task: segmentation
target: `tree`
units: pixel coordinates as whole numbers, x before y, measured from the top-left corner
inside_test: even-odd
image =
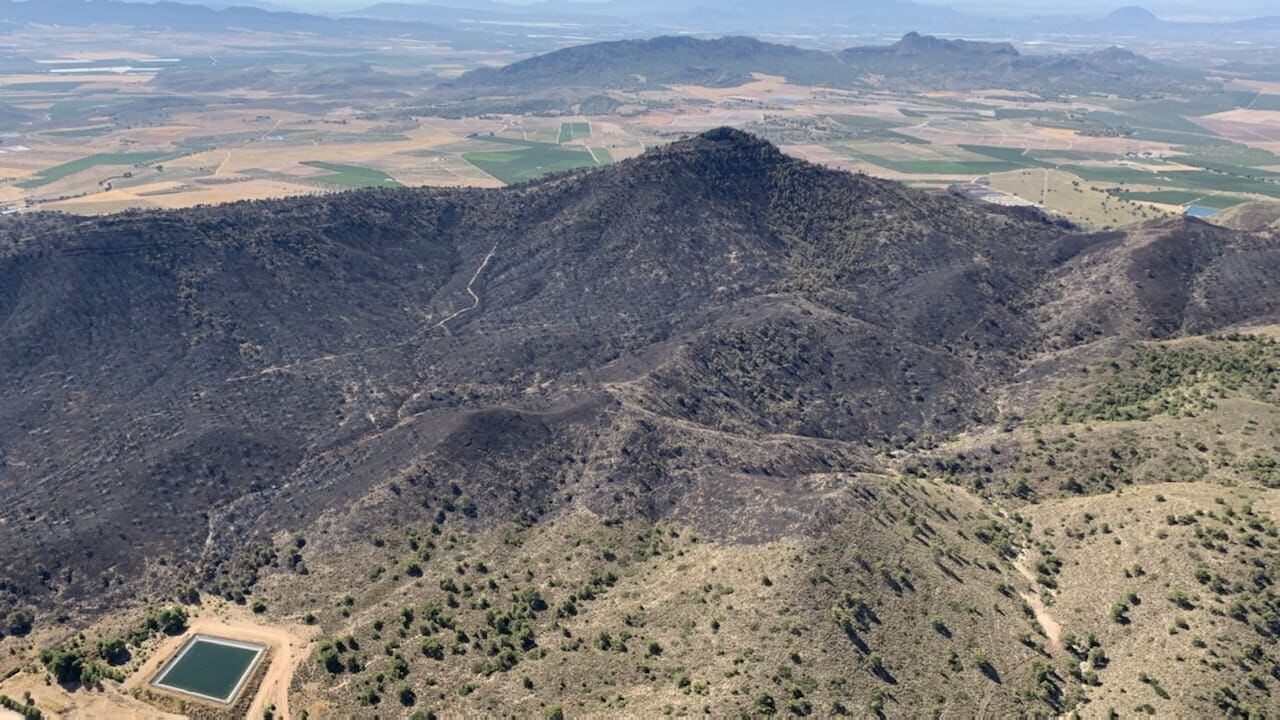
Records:
[[[162,609],[155,617],[158,629],[169,635],[176,635],[186,630],[188,617],[186,612],[182,607],[175,605],[171,605]]]
[[[103,639],[98,641],[98,655],[111,665],[117,665],[122,664],[128,660],[129,655],[125,641],[121,638],[117,638]]]
[[[321,663],[330,674],[340,674],[344,668],[340,654],[334,645],[330,642],[323,642],[318,649],[318,657]]]
[[[79,681],[85,663],[85,654],[83,650],[76,648],[69,648],[59,645],[45,650],[40,653],[40,659],[48,671],[61,683],[65,684]]]
[[[26,635],[31,631],[33,624],[32,616],[27,612],[20,610],[15,610],[7,616],[5,623],[5,631],[10,635],[21,637]]]
[[[443,660],[444,656],[444,648],[442,643],[436,637],[429,637],[422,640],[420,648],[423,655],[434,660]]]
[[[776,715],[777,709],[775,700],[769,694],[760,694],[756,699],[751,714],[759,716],[771,716]]]
[[[1117,602],[1111,607],[1110,614],[1111,619],[1118,624],[1128,624],[1129,620],[1127,615],[1129,608],[1124,602]]]
[[[404,679],[409,673],[409,665],[400,655],[392,658],[390,666],[391,675],[396,679]]]

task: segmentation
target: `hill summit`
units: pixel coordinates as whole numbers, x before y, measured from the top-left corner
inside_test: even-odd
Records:
[[[1165,714],[1248,713],[1267,704],[1273,680],[1247,669],[1276,666],[1276,453],[1275,323],[1280,316],[1280,240],[1183,218],[1100,235],[1076,232],[1033,212],[983,206],[798,161],[741,130],[716,129],[607,167],[500,190],[388,189],[86,219],[33,213],[0,220],[0,453],[0,598],[9,667],[107,665],[119,638],[135,653],[155,651],[162,603],[314,636],[299,640],[289,705],[346,716],[380,705],[457,715],[654,714],[711,707],[742,715],[948,712],[1029,717],[1135,701]],[[1249,647],[1238,663],[1207,661]]]

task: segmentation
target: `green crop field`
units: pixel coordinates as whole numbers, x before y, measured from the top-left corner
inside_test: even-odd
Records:
[[[464,159],[482,171],[509,185],[528,181],[550,174],[585,167],[592,167],[600,165],[587,150],[565,148],[544,143],[523,142],[510,139],[502,139],[503,144],[522,145],[521,149],[473,152],[462,154]],[[485,141],[496,140],[486,137]]]
[[[1131,201],[1148,202],[1180,206],[1195,205],[1219,209],[1224,209],[1246,202],[1244,198],[1226,195],[1216,195],[1184,190],[1160,190],[1144,192],[1139,191],[1112,193],[1120,197]]]
[[[74,138],[97,137],[111,132],[117,128],[108,125],[95,127],[47,131],[42,134],[52,137]]]
[[[591,135],[590,123],[586,122],[573,122],[569,123],[561,123],[558,142],[563,143],[569,142],[576,139],[589,139]]]
[[[918,160],[902,160],[883,157],[848,147],[841,146],[836,149],[847,156],[865,161],[886,169],[905,174],[924,175],[972,176],[989,174],[1027,168],[1026,164],[995,159],[987,160],[934,159]]]
[[[103,112],[110,106],[109,102],[91,99],[70,99],[54,103],[47,111],[50,119],[56,122],[73,121],[88,117]]]
[[[1037,159],[1027,149],[976,145],[959,144],[958,147],[968,152],[1028,168],[1038,168],[1053,167],[1054,164]]]
[[[1105,167],[1071,165],[1060,168],[1087,181],[1108,183],[1123,184],[1169,185],[1180,184],[1171,179],[1175,173],[1158,174],[1149,171],[1127,167]]]
[[[1280,199],[1280,183],[1228,175],[1207,171],[1201,172],[1192,172],[1170,173],[1173,177],[1188,187],[1214,191],[1257,194]]]
[[[1065,117],[1065,112],[1061,111],[1017,108],[997,108],[994,112],[995,120],[1015,119],[1038,120],[1049,120],[1062,121]]]
[[[1118,156],[1114,153],[1060,149],[1032,149],[1027,151],[1027,156],[1038,160],[1049,161],[1057,161],[1064,160],[1077,162],[1084,161],[1101,161],[1116,160]]]
[[[332,163],[320,161],[305,161],[301,163],[306,166],[329,171],[332,174],[319,176],[314,179],[333,184],[356,188],[389,187],[403,187],[400,183],[388,174],[380,170],[361,166]]]
[[[73,90],[86,83],[79,81],[36,81],[34,82],[27,82],[5,85],[3,89],[9,91],[35,91],[64,92]]]
[[[1255,110],[1276,111],[1280,111],[1280,95],[1260,94],[1248,105],[1249,109]]]
[[[848,131],[852,133],[852,138],[859,140],[874,140],[878,139],[891,140],[909,144],[931,144],[926,140],[897,132],[895,128],[905,127],[903,123],[893,122],[881,118],[853,115],[834,114],[827,117],[839,123]]]
[[[94,167],[103,166],[127,166],[150,162],[165,156],[165,153],[155,152],[136,152],[134,153],[104,153],[96,154],[51,167],[37,173],[32,179],[19,183],[19,187],[31,189],[45,185]]]

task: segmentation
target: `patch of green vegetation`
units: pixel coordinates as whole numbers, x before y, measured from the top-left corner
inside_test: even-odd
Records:
[[[116,127],[108,125],[94,127],[47,131],[42,134],[52,137],[81,138],[86,137],[96,137],[107,134],[115,130]]]
[[[156,152],[137,152],[133,153],[99,153],[55,166],[39,172],[31,179],[18,184],[21,188],[30,189],[42,186],[94,167],[103,166],[117,166],[140,165],[165,157],[166,153]]]
[[[1173,179],[1173,174],[1158,175],[1150,171],[1120,166],[1108,167],[1073,165],[1069,165],[1059,168],[1087,181],[1120,184],[1143,184],[1152,185],[1177,184]]]
[[[1013,148],[977,145],[963,145],[957,145],[965,151],[999,160],[1022,167],[1035,168],[1054,167],[1054,164],[1039,159],[1028,150],[1021,148]]]
[[[1079,162],[1084,161],[1100,161],[1115,160],[1118,156],[1113,153],[1061,149],[1030,149],[1025,152],[1027,156],[1040,160],[1066,160]]]
[[[1165,190],[1144,192],[1115,190],[1110,193],[1129,201],[1147,202],[1181,206],[1194,205],[1218,209],[1226,209],[1246,202],[1245,198],[1235,196],[1206,194],[1187,190]]]
[[[87,99],[77,99],[73,100],[64,100],[53,104],[47,111],[51,120],[56,122],[73,121],[83,118],[108,107],[108,103],[99,100]]]
[[[303,165],[329,171],[330,175],[319,176],[314,179],[333,184],[356,188],[365,188],[380,187],[385,188],[404,187],[386,172],[367,167],[319,161],[303,161]]]
[[[1280,111],[1280,95],[1264,94],[1260,94],[1247,104],[1248,109],[1254,110],[1271,111]]]
[[[592,135],[589,122],[563,122],[560,127],[558,143],[562,144],[577,139],[590,139]]]
[[[22,717],[31,720],[39,720],[44,717],[42,711],[32,703],[28,692],[24,697],[23,701],[14,700],[6,695],[0,694],[0,706],[16,713]]]
[[[594,167],[600,164],[587,149],[564,148],[554,144],[485,136],[484,141],[520,146],[518,149],[507,151],[481,151],[462,154],[462,158],[482,171],[509,185],[533,180],[546,175],[586,167]]]
[[[1167,176],[1174,181],[1186,187],[1197,188],[1212,191],[1259,194],[1280,199],[1280,182],[1224,174],[1207,170],[1171,173]]]
[[[1234,142],[1223,141],[1212,145],[1179,147],[1174,149],[1184,154],[1176,159],[1180,161],[1208,168],[1219,165],[1235,168],[1255,168],[1261,166],[1280,165],[1280,156],[1267,150]]]
[[[1280,343],[1265,336],[1233,335],[1210,338],[1210,345],[1198,347],[1145,346],[1138,349],[1125,365],[1114,361],[1105,371],[1108,376],[1085,401],[1059,400],[1055,418],[1061,422],[1147,420],[1156,415],[1191,416],[1214,407],[1217,400],[1231,393],[1246,392],[1251,396],[1267,402],[1279,402]]]
[[[999,160],[976,160],[970,161],[946,159],[914,160],[901,160],[888,158],[845,146],[838,146],[836,149],[847,156],[862,160],[893,171],[908,174],[931,174],[955,176],[969,176],[990,174],[1022,169],[1025,165]]]
[[[1037,109],[1023,108],[999,108],[995,110],[994,118],[998,120],[1011,119],[1048,119],[1061,120],[1066,116],[1063,111],[1049,111]]]
[[[931,144],[927,141],[895,131],[896,128],[903,127],[902,124],[874,117],[851,115],[833,115],[829,118],[835,121],[847,131],[849,139],[862,140],[870,140],[879,139],[896,141],[911,144]]]
[[[1270,171],[1248,166],[1240,165],[1201,155],[1185,157],[1178,159],[1186,164],[1223,174],[1248,178],[1280,178],[1280,172]]]
[[[64,92],[73,90],[86,83],[79,81],[35,81],[31,82],[17,83],[3,86],[5,90],[14,91],[37,91]]]

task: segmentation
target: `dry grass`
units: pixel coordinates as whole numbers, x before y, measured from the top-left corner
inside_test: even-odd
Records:
[[[1066,172],[1043,169],[1026,169],[990,175],[992,186],[998,189],[1043,206],[1051,211],[1062,215],[1075,223],[1092,228],[1124,226],[1164,216],[1163,212],[1149,204],[1129,202],[1092,188],[1090,184]]]

